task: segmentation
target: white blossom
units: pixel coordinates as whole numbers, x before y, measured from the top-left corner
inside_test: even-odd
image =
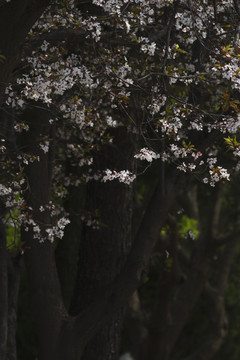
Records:
[[[147,148],[142,148],[139,153],[134,156],[136,158],[141,160],[145,160],[149,162],[152,162],[153,159],[157,159],[160,158],[160,154],[155,153],[154,151],[150,150]]]

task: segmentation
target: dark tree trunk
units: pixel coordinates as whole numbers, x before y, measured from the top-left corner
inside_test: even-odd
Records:
[[[4,360],[6,359],[7,331],[8,333],[8,279],[7,262],[7,258],[6,241],[5,226],[0,219],[0,358]]]
[[[25,260],[29,281],[30,290],[36,322],[39,346],[39,360],[53,360],[61,327],[61,323],[64,316],[66,316],[62,301],[60,287],[55,262],[55,257],[53,244],[47,239],[43,244],[37,239],[33,238],[33,232],[30,227],[28,232],[22,230],[22,240],[25,244]],[[40,227],[44,235],[44,230],[51,222],[48,210],[43,212],[39,210],[41,205],[47,205],[50,200],[50,190],[51,178],[49,172],[49,163],[48,154],[45,154],[39,147],[39,138],[49,135],[49,114],[44,110],[36,109],[25,114],[29,122],[30,130],[25,136],[24,143],[29,154],[39,156],[39,161],[35,160],[26,167],[26,173],[28,180],[28,192],[26,195],[26,203],[33,209],[33,219]]]
[[[7,350],[7,355],[6,360],[17,360],[16,336],[17,324],[17,320],[18,298],[19,290],[21,275],[22,259],[21,255],[9,258],[8,265],[8,327]]]
[[[85,225],[79,252],[79,264],[76,287],[72,305],[72,313],[76,313],[86,308],[89,303],[93,301],[97,293],[112,283],[114,279],[120,272],[126,260],[131,245],[133,190],[132,185],[121,184],[117,180],[105,183],[95,182],[89,184],[86,202],[87,210],[93,215],[98,213],[100,221],[100,229],[94,229]],[[124,309],[120,309],[97,334],[90,342],[86,348],[83,355],[83,360],[117,360],[119,356],[120,334]],[[133,156],[134,145],[132,141],[132,137],[124,130],[118,130],[116,145],[112,146],[106,146],[98,156],[98,166],[102,169],[112,168],[113,164],[118,170],[128,169],[132,169],[133,165],[130,160]]]
[[[227,334],[228,330],[228,319],[225,307],[225,292],[227,288],[229,275],[231,267],[234,257],[236,249],[239,244],[240,237],[238,236],[232,236],[232,239],[226,244],[221,260],[219,264],[218,273],[218,277],[217,282],[214,287],[208,284],[206,285],[205,292],[209,299],[209,306],[211,313],[207,334],[206,332],[203,337],[202,345],[197,348],[195,352],[182,360],[211,360],[219,350]]]
[[[32,0],[13,0],[9,3],[1,4],[0,17],[0,54],[2,56],[0,67],[0,106],[4,101],[4,97],[5,89],[11,80],[12,74],[21,56],[21,51],[23,43],[29,31],[50,2],[49,0],[38,1]],[[11,280],[10,288],[8,293],[8,283],[7,260],[5,230],[1,219],[0,230],[0,305],[0,358],[4,360],[6,353],[6,347],[11,346],[11,356],[10,353],[6,359],[12,359],[16,356],[15,351],[15,330],[16,314],[15,314],[17,303],[12,299],[13,292],[17,296],[19,280],[18,273],[16,278]],[[5,130],[5,120],[1,112],[0,116],[1,132],[1,138]],[[4,217],[4,210],[1,205],[0,218]],[[9,299],[11,302],[9,307],[8,304]]]

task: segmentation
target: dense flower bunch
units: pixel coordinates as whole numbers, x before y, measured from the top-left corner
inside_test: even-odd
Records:
[[[214,186],[216,182],[229,180],[230,172],[239,169],[238,162],[240,145],[234,136],[239,130],[240,45],[238,24],[239,18],[233,1],[215,2],[211,1],[153,0],[149,1],[131,0],[92,0],[92,15],[82,9],[76,1],[66,0],[60,4],[54,2],[34,26],[26,40],[32,52],[24,55],[17,80],[6,88],[6,105],[20,115],[27,107],[42,104],[51,114],[48,128],[55,128],[56,156],[53,171],[54,177],[53,192],[60,199],[65,196],[69,185],[76,186],[92,179],[104,181],[117,179],[128,185],[136,176],[128,169],[101,169],[97,172],[93,171],[94,154],[102,144],[114,141],[111,129],[123,125],[130,131],[141,134],[143,145],[134,157],[149,162],[155,160],[173,163],[180,171],[193,172],[204,182]],[[21,211],[23,184],[18,185],[18,201],[11,182],[2,185],[0,196],[3,202],[9,201]],[[50,241],[56,236],[62,237],[62,230],[68,221],[60,214],[52,228],[47,231]],[[221,156],[227,148],[233,152],[235,164],[226,169]],[[16,115],[14,127],[16,133],[29,130],[29,124]],[[18,167],[23,169],[31,159],[21,150],[18,156]],[[52,138],[39,139],[39,150],[48,153]],[[80,169],[77,176],[70,173],[66,176],[63,170],[66,163],[75,168]],[[8,157],[4,142],[1,148],[3,162]]]

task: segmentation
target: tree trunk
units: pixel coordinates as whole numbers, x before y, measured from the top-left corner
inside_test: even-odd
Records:
[[[8,325],[8,281],[7,274],[8,276],[7,269],[7,258],[6,241],[5,226],[0,219],[0,359],[5,360],[6,358],[7,339]]]
[[[17,255],[19,256],[11,257],[9,255],[8,268],[8,327],[7,350],[7,360],[17,360],[16,336],[17,321],[18,298],[21,275],[22,259],[21,255]]]
[[[53,244],[48,240],[42,243],[33,237],[33,231],[30,226],[28,231],[22,230],[22,240],[25,244],[25,262],[29,280],[30,292],[31,293],[39,343],[39,360],[53,360],[61,327],[62,321],[66,315],[62,300],[60,286],[57,272],[55,264],[55,257]],[[49,173],[49,169],[48,154],[45,154],[39,147],[39,138],[49,135],[49,118],[48,113],[44,110],[36,109],[24,115],[29,119],[30,130],[25,136],[24,143],[29,154],[39,156],[39,161],[35,160],[26,167],[26,173],[28,180],[28,191],[26,195],[26,202],[33,210],[33,219],[40,227],[42,232],[51,222],[48,210],[40,212],[40,206],[49,204],[50,198],[50,189],[51,179]]]
[[[132,185],[121,184],[116,179],[115,181],[106,183],[94,182],[88,185],[88,193],[86,201],[87,209],[92,215],[99,213],[100,223],[100,229],[94,229],[85,225],[79,252],[79,264],[76,287],[72,305],[71,312],[75,314],[80,311],[85,309],[93,300],[97,293],[112,283],[115,278],[120,272],[126,260],[131,245],[132,219],[132,202],[133,192]],[[90,342],[86,348],[83,355],[83,360],[117,360],[119,356],[120,334],[123,317],[123,309],[120,309],[96,335]],[[133,142],[126,130],[118,130],[116,147],[106,146],[98,156],[98,166],[102,169],[110,168],[114,163],[114,167],[120,170],[133,168],[130,160],[133,156]]]

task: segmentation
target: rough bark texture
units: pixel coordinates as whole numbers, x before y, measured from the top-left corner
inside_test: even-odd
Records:
[[[65,313],[61,297],[61,293],[55,263],[53,244],[48,241],[41,243],[36,239],[33,238],[33,232],[31,228],[27,233],[23,228],[22,235],[22,239],[25,243],[25,256],[26,268],[28,273],[29,281],[36,321],[39,345],[39,359],[52,360],[54,353],[57,339],[60,329],[60,324]],[[48,211],[40,212],[39,208],[42,205],[48,204],[50,199],[50,185],[51,181],[49,177],[48,154],[44,154],[44,152],[39,150],[38,139],[42,136],[49,134],[49,118],[46,111],[37,109],[25,115],[29,120],[30,131],[26,136],[24,140],[27,149],[30,154],[40,156],[40,161],[35,161],[27,166],[26,171],[29,187],[26,199],[27,204],[34,209],[33,216],[34,220],[40,225],[42,230],[50,223],[50,220]]]
[[[21,256],[17,256],[10,258],[9,256],[8,265],[8,327],[7,350],[7,355],[6,360],[17,360],[16,336],[17,324],[17,320],[18,298],[19,290],[21,275],[21,268],[22,260]]]
[[[102,325],[106,321],[111,317],[114,312],[118,310],[120,306],[124,305],[134,291],[138,286],[142,280],[142,274],[147,265],[154,246],[159,237],[160,231],[166,219],[169,209],[172,205],[177,195],[180,183],[179,172],[175,171],[174,173],[170,173],[166,183],[166,191],[164,195],[162,194],[161,187],[157,186],[146,210],[145,215],[130,251],[125,265],[119,275],[111,285],[104,290],[100,291],[99,296],[93,303],[74,319],[74,328],[82,333],[81,344],[87,344],[90,339]]]
[[[75,295],[73,301],[72,308],[72,312],[76,313],[86,308],[100,290],[111,284],[120,272],[126,260],[127,255],[131,246],[132,218],[132,198],[133,194],[132,187],[115,181],[111,183],[102,183],[96,182],[89,184],[86,202],[87,210],[93,214],[97,211],[100,218],[100,230],[95,230],[85,226],[79,252],[79,265]],[[83,359],[88,360],[117,360],[118,356],[120,341],[120,333],[122,321],[123,310],[121,308],[97,334],[90,342],[84,352]],[[113,164],[120,169],[129,169],[132,165],[129,160],[132,158],[134,145],[130,135],[124,130],[118,130],[116,145],[112,147],[108,146],[98,155],[98,166],[103,169],[110,168]]]
[[[8,289],[7,266],[7,258],[6,241],[6,237],[4,225],[1,220],[0,225],[0,358],[4,360],[6,359],[7,331],[8,333]]]

